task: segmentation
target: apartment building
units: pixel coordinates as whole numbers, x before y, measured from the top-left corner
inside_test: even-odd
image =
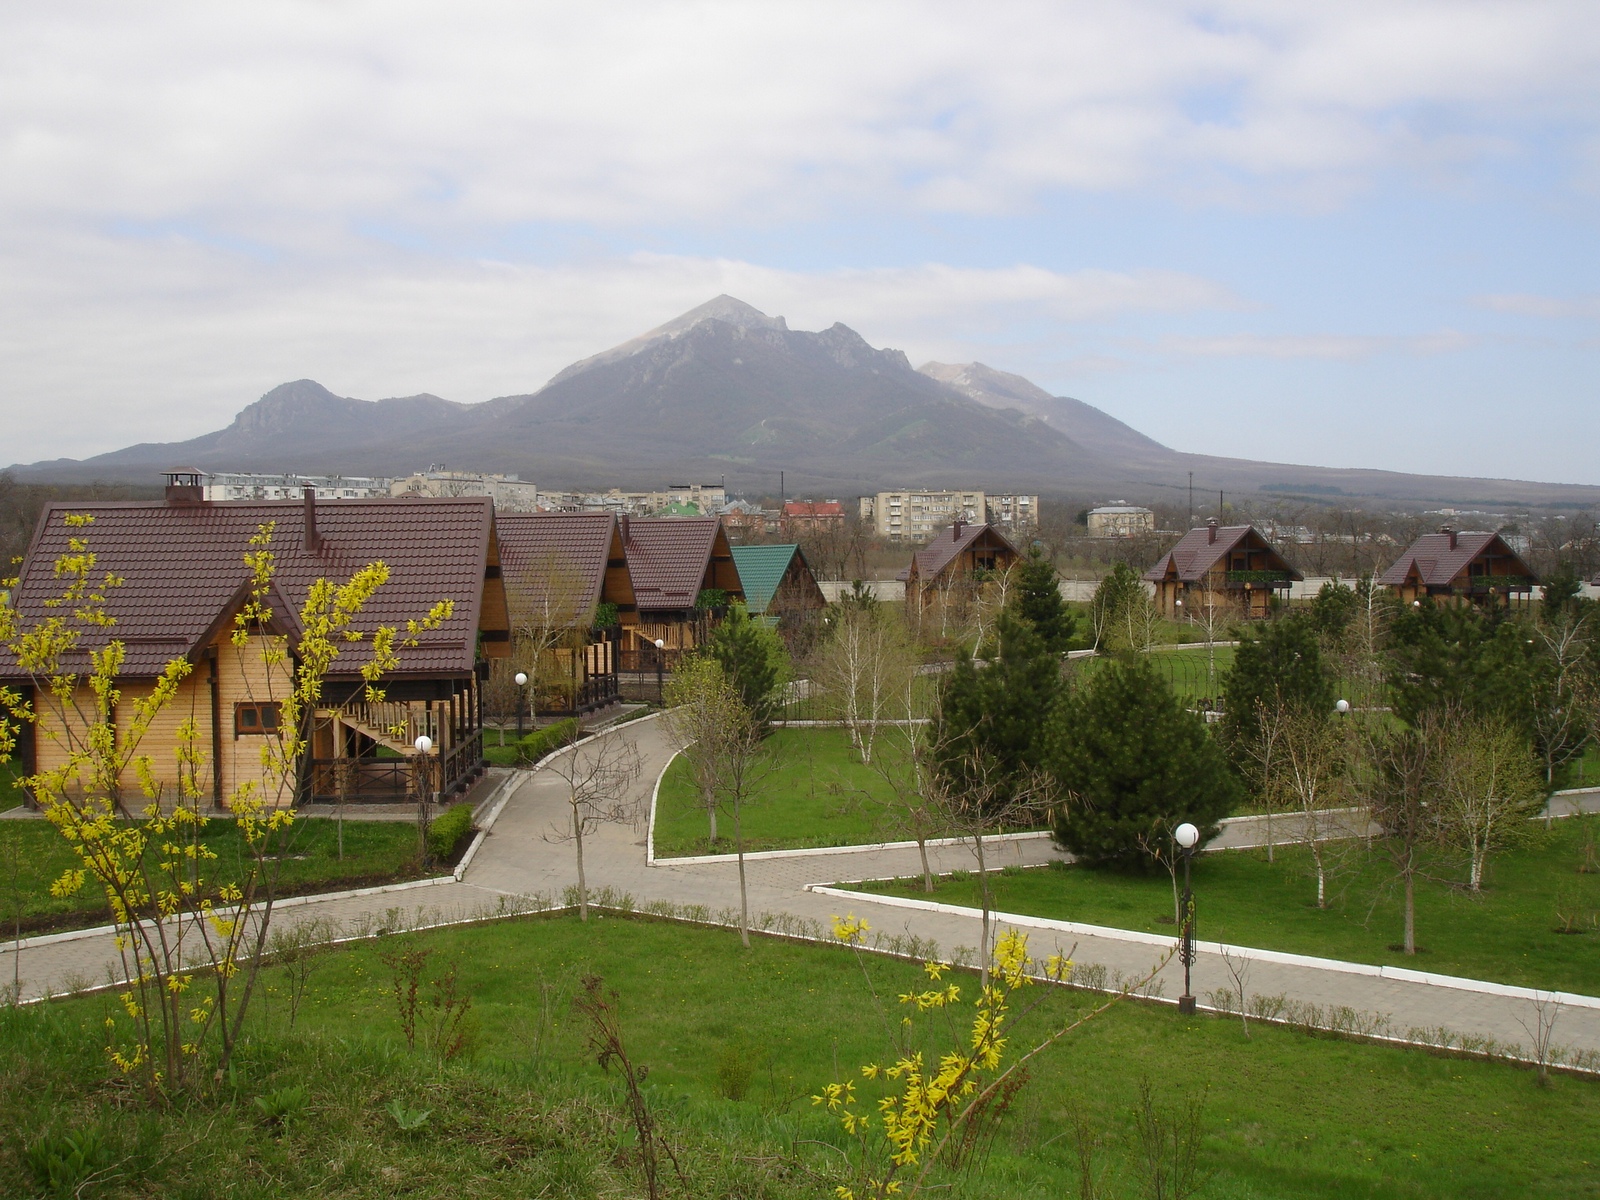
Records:
[[[315,489],[315,498],[321,500],[344,499],[371,499],[390,495],[391,480],[384,478],[331,475],[276,474],[239,472],[189,472],[199,477],[204,501],[242,501],[301,500],[307,487]]]
[[[873,496],[863,496],[860,501],[860,519],[871,525],[876,535],[894,541],[926,542],[939,532],[958,521],[981,524],[988,520],[987,496],[983,491],[927,490],[882,491]]]
[[[393,482],[389,494],[396,496],[421,496],[434,497],[487,496],[493,499],[497,509],[514,512],[530,512],[539,510],[539,495],[533,483],[520,480],[516,475],[507,475],[430,468]]]
[[[988,522],[1015,537],[1029,534],[1038,527],[1039,499],[1037,495],[1001,495],[989,494],[986,502]]]
[[[1086,515],[1087,534],[1092,538],[1127,538],[1153,533],[1155,529],[1154,511],[1143,507],[1117,504],[1095,508]]]

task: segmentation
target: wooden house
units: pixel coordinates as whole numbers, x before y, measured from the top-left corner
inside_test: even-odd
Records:
[[[453,614],[438,628],[421,634],[415,647],[398,647],[399,667],[382,675],[383,704],[366,702],[360,669],[370,654],[368,641],[345,644],[326,677],[320,704],[307,716],[310,753],[300,761],[291,794],[271,793],[279,802],[415,799],[422,790],[450,792],[466,786],[483,769],[480,688],[491,659],[509,652],[509,629],[491,502],[488,498],[317,501],[309,489],[302,501],[205,502],[197,474],[171,473],[165,501],[53,504],[42,512],[12,600],[25,626],[58,611],[49,603],[63,588],[53,569],[75,534],[88,543],[96,579],[108,573],[121,581],[106,591],[105,612],[115,624],[84,629],[81,652],[119,641],[125,649],[113,719],[117,731],[128,731],[138,703],[174,659],[189,664],[189,673],[140,744],[167,799],[176,794],[183,724],[197,730],[203,785],[214,805],[224,805],[241,785],[264,786],[263,739],[276,733],[295,664],[304,602],[317,580],[341,584],[370,563],[383,562],[390,574],[351,625],[362,633],[424,617],[439,600],[453,601]],[[83,728],[74,710],[93,712],[85,684],[67,706],[7,655],[0,663],[0,681],[25,692],[40,718],[21,750],[25,772],[61,765],[71,730]],[[232,643],[236,617],[251,597],[250,539],[270,528],[275,571],[270,597],[271,618],[242,648]],[[136,779],[121,779],[122,794],[136,807],[142,802]],[[435,749],[424,760],[412,746],[421,733],[430,736]],[[84,529],[68,529],[68,513],[93,518]],[[68,668],[87,670],[82,652]],[[263,660],[267,648],[281,652],[276,661]]]
[[[1538,581],[1531,569],[1497,532],[1459,532],[1446,525],[1436,533],[1421,536],[1377,579],[1403,601],[1411,602],[1428,596],[1443,601],[1485,604],[1509,604],[1514,597],[1529,598]]]
[[[639,614],[638,624],[624,631],[623,670],[652,670],[701,644],[728,603],[746,599],[726,534],[718,517],[643,518],[622,517],[620,530]]]
[[[1204,528],[1192,529],[1142,577],[1154,585],[1156,606],[1161,615],[1174,620],[1199,611],[1199,606],[1222,604],[1248,619],[1267,616],[1277,591],[1289,589],[1293,582],[1304,579],[1252,525],[1221,526],[1213,519]]]
[[[909,611],[920,614],[983,581],[986,576],[1005,571],[1021,560],[1019,552],[1006,536],[993,525],[956,521],[915,554],[910,565],[897,576],[905,582],[905,599]]]
[[[748,612],[754,618],[766,621],[778,630],[792,650],[809,642],[827,602],[800,546],[793,544],[732,546],[733,559],[739,574]]]
[[[511,654],[494,665],[495,682],[506,685],[519,670],[533,681],[532,711],[555,716],[583,714],[617,700],[621,649],[640,619],[618,516],[610,512],[575,513],[500,513],[497,522],[512,636]]]

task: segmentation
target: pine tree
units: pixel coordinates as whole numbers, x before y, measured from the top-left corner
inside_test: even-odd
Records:
[[[1334,678],[1325,661],[1313,619],[1297,613],[1258,626],[1255,636],[1244,636],[1236,652],[1234,663],[1223,681],[1224,708],[1223,739],[1235,751],[1235,761],[1240,761],[1258,735],[1261,706],[1330,715],[1336,699]]]
[[[1057,572],[1054,567],[1036,545],[1023,562],[1018,573],[1015,605],[1018,615],[1030,622],[1049,652],[1058,655],[1066,653],[1074,633],[1075,619],[1062,600]]]
[[[936,720],[936,740],[943,769],[958,773],[978,749],[1006,776],[1016,780],[1039,766],[1045,722],[1063,692],[1059,662],[1030,623],[1007,611],[998,618],[999,655],[993,662],[980,670],[967,660],[959,661],[944,687]]]
[[[1199,826],[1203,841],[1215,835],[1218,821],[1234,808],[1241,789],[1224,755],[1198,716],[1183,709],[1167,683],[1144,658],[1107,662],[1057,709],[1047,734],[1045,760],[1066,799],[1058,808],[1053,828],[1057,843],[1088,863],[1130,866],[1150,863],[1146,844],[1160,844],[1184,820]]]
[[[743,605],[735,604],[703,645],[702,652],[717,661],[728,679],[738,692],[743,703],[763,728],[769,723],[779,702],[781,690],[788,678],[789,659],[781,638],[775,630],[752,619]]]

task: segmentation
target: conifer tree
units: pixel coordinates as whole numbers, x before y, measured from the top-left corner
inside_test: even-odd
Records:
[[[1021,565],[1017,577],[1018,590],[1015,601],[1017,614],[1030,622],[1048,651],[1057,655],[1066,653],[1074,633],[1075,619],[1062,600],[1057,572],[1054,567],[1036,545]]]
[[[1161,843],[1180,822],[1189,821],[1200,827],[1202,842],[1217,833],[1217,821],[1231,811],[1240,796],[1240,786],[1218,744],[1210,737],[1201,718],[1182,707],[1168,684],[1144,658],[1107,662],[1057,707],[1046,738],[1046,763],[1065,798],[1056,811],[1054,830],[1057,843],[1086,862],[1131,866],[1150,862],[1147,846]]]

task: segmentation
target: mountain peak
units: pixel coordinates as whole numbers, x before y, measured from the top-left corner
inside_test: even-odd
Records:
[[[565,368],[551,379],[547,387],[597,366],[629,357],[656,343],[680,336],[707,322],[717,321],[745,330],[770,330],[789,332],[783,316],[769,317],[753,306],[730,295],[722,294],[643,334]]]

